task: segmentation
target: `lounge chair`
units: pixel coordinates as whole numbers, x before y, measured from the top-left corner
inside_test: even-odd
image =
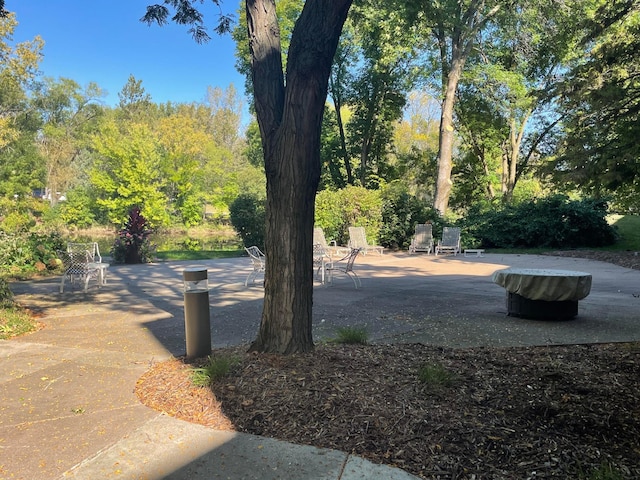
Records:
[[[336,274],[344,274],[353,280],[356,289],[360,287],[361,283],[359,277],[353,269],[354,262],[360,252],[360,248],[350,249],[349,254],[338,260],[326,263],[324,269],[326,273],[326,279],[328,284],[333,284],[333,276]]]
[[[438,255],[440,253],[452,253],[456,255],[461,252],[460,243],[460,228],[456,227],[443,227],[442,239],[438,243],[435,248],[435,255]]]
[[[248,254],[250,258],[252,263],[253,269],[249,274],[245,280],[245,286],[248,286],[250,279],[254,284],[256,278],[259,273],[265,273],[265,266],[266,262],[264,253],[256,246],[251,246],[249,247],[245,247],[245,249]]]
[[[433,249],[432,224],[417,224],[415,227],[415,233],[413,238],[409,247],[409,253],[425,252],[429,255]]]
[[[384,247],[375,245],[369,245],[367,241],[364,227],[349,227],[349,247],[352,249],[359,249],[361,253],[366,255],[370,250],[381,255],[383,254]]]
[[[315,227],[313,233],[313,245],[319,245],[328,256],[335,255],[343,255],[349,252],[349,248],[341,247],[337,246],[336,241],[331,241],[329,245],[326,240],[325,235],[323,229],[319,227]]]

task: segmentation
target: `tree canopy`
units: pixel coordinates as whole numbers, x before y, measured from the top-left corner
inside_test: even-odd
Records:
[[[561,109],[567,113],[564,122],[564,135],[554,164],[558,178],[597,196],[613,196],[620,208],[638,211],[640,204],[637,199],[640,192],[640,148],[637,141],[640,130],[640,3],[636,1],[621,2],[602,2],[585,20],[583,44],[589,47],[587,54],[581,62],[569,71],[557,88]]]

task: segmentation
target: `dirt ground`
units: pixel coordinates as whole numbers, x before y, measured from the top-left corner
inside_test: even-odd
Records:
[[[320,344],[312,354],[285,356],[248,354],[246,346],[216,350],[214,355],[237,359],[230,374],[208,388],[192,386],[190,369],[180,358],[156,364],[139,379],[135,392],[145,405],[173,416],[218,429],[234,430],[353,453],[373,461],[395,466],[426,479],[640,478],[640,343],[506,348],[449,349],[418,344],[353,346]],[[614,263],[631,268],[640,268],[640,257],[627,252],[581,252],[580,256]],[[433,372],[444,372],[444,379],[431,378],[421,382],[419,372],[425,368]],[[553,252],[575,256],[576,252]]]

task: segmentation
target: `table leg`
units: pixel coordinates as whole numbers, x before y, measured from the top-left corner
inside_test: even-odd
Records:
[[[512,292],[507,292],[507,305],[508,315],[511,316],[529,319],[548,320],[567,320],[575,317],[578,313],[578,301],[554,301],[534,300],[528,299]]]

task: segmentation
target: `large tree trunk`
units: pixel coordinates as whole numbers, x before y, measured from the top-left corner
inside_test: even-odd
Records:
[[[315,196],[320,177],[320,134],[331,64],[345,19],[352,0],[307,0],[293,32],[288,55],[286,88],[282,71],[279,32],[274,0],[247,0],[246,4],[256,112],[265,156],[265,168],[267,180],[267,203],[265,251],[266,260],[264,307],[258,336],[250,348],[255,351],[281,353],[305,352],[313,349],[312,330],[313,263],[312,238]]]
[[[517,173],[518,161],[526,127],[529,118],[531,114],[531,109],[524,116],[519,127],[517,126],[515,117],[510,119],[510,130],[508,152],[505,152],[506,163],[503,163],[503,203],[511,203],[514,191],[518,178]]]
[[[459,26],[448,33],[444,25],[449,24],[452,19],[448,18],[441,18],[439,26],[435,31],[440,50],[442,66],[442,81],[444,89],[444,98],[442,107],[438,161],[438,172],[434,202],[434,208],[443,216],[447,211],[452,184],[451,178],[454,136],[453,115],[456,91],[466,60],[469,56],[477,35],[491,18],[499,11],[500,5],[494,5],[485,13],[486,4],[485,0],[474,0],[468,3],[463,13],[463,2],[457,2],[456,14],[457,18],[452,20]],[[450,50],[446,47],[446,35],[450,35]],[[449,50],[451,54],[450,65],[447,56]]]
[[[436,184],[436,189],[434,201],[434,209],[438,211],[441,215],[445,214],[448,207],[448,203],[452,185],[451,174],[453,163],[454,126],[453,117],[455,98],[456,92],[460,77],[464,64],[464,59],[459,58],[455,58],[451,66],[447,80],[441,115],[439,142],[439,149],[437,165],[438,172]]]

